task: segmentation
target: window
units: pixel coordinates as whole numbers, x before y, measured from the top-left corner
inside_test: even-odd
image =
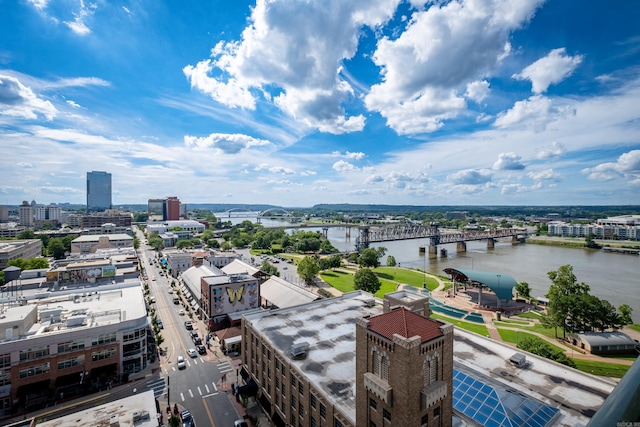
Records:
[[[370,403],[369,401],[370,407],[371,409],[376,410],[377,410],[377,403],[374,398],[370,398]]]
[[[388,410],[384,409],[383,410],[383,417],[385,421],[391,422],[391,414]]]
[[[298,391],[300,394],[304,394],[304,385],[300,380],[298,383]]]
[[[421,419],[421,426],[424,427],[428,426],[428,415],[423,415]]]
[[[280,363],[279,359],[276,358],[275,361],[275,369],[278,370],[280,369]]]
[[[75,341],[71,341],[63,343],[59,343],[58,346],[58,353],[71,352],[77,350],[83,349],[85,348],[85,344],[84,340],[73,340]]]
[[[275,403],[276,407],[279,407],[280,405],[280,398],[278,394],[276,394],[275,397]]]
[[[0,355],[0,368],[9,367],[11,366],[11,359],[10,354],[3,354],[5,355]]]
[[[376,427],[376,424],[372,421],[370,421],[369,426],[370,427]]]
[[[114,333],[111,333],[107,334],[103,334],[93,338],[92,341],[92,346],[107,344],[111,343],[116,342],[116,334]]]
[[[20,350],[20,361],[28,360],[32,360],[44,357],[49,355],[49,346],[43,346],[25,350]]]
[[[310,403],[311,407],[315,409],[316,408],[317,400],[315,395],[313,394],[311,394],[310,399]]]
[[[334,421],[334,427],[343,427],[343,425],[340,420],[336,419]]]
[[[434,417],[439,417],[440,415],[440,407],[438,407],[434,409]]]
[[[278,377],[276,377],[275,380],[275,388],[278,389],[280,388],[280,382]]]
[[[297,403],[295,395],[292,395],[291,400],[291,404],[292,408],[295,408]]]
[[[291,382],[292,388],[294,391],[296,387],[296,379],[292,374],[291,378]]]
[[[79,355],[79,356],[67,358],[68,359],[58,360],[57,365],[59,370],[65,369],[80,365],[85,363],[85,356],[83,355]]]
[[[320,416],[322,419],[326,419],[326,409],[325,405],[321,403],[320,406]]]
[[[25,369],[19,371],[19,378],[23,378],[40,375],[48,373],[50,369],[50,363],[49,362],[39,365],[35,365]]]
[[[388,380],[389,376],[389,360],[387,356],[386,355],[381,357],[381,378],[385,380]]]
[[[91,353],[92,361],[96,361],[108,359],[116,356],[116,349],[112,348],[111,349],[107,349],[99,351],[93,352]]]
[[[302,402],[299,402],[298,409],[299,415],[302,417],[304,413],[304,407]]]
[[[317,427],[317,423],[316,419],[312,417],[310,421],[310,427]]]
[[[423,382],[425,387],[437,381],[438,363],[438,355],[437,353],[434,355],[429,357],[424,360],[423,369]]]
[[[123,334],[123,342],[133,341],[138,340],[145,337],[146,335],[146,328],[142,328],[137,330]]]
[[[294,426],[295,426],[296,421],[296,417],[294,413],[292,411],[291,416],[291,425]]]

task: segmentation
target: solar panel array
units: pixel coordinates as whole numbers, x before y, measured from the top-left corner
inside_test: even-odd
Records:
[[[529,398],[520,394],[488,384],[461,371],[454,369],[453,388],[453,406],[456,411],[463,414],[484,426],[497,427],[545,427],[559,413],[559,409],[550,406],[537,400]]]

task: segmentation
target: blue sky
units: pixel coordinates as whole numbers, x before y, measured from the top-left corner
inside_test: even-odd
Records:
[[[113,173],[113,204],[144,203],[150,198],[176,195],[185,203],[266,203],[294,208],[322,203],[367,203],[426,205],[576,205],[639,204],[640,198],[640,2],[580,0],[464,0],[452,1],[346,0],[172,1],[150,0],[0,0],[0,204],[18,204],[22,201],[84,203],[86,171],[97,170]]]

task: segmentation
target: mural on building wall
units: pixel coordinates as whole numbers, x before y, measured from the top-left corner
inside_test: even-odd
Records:
[[[230,302],[233,306],[237,303],[242,303],[242,301],[244,290],[244,285],[241,286],[235,289],[228,287],[225,288],[229,299],[229,304]]]
[[[255,283],[251,283],[247,285],[247,289],[249,306],[253,308],[257,307],[258,303],[257,288],[257,284]]]

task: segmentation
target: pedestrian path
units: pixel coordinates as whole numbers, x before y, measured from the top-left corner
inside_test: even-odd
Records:
[[[154,394],[154,396],[156,399],[164,395],[166,388],[166,378],[162,377],[155,380],[151,380],[146,382],[146,388],[149,389],[153,390]]]

